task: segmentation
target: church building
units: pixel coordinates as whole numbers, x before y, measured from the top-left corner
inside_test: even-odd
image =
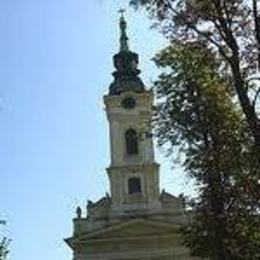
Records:
[[[87,215],[83,216],[81,208],[77,207],[76,216],[73,220],[73,235],[65,240],[73,253],[73,260],[195,260],[196,258],[190,257],[188,249],[182,245],[179,232],[180,226],[187,220],[181,201],[172,195],[164,191],[160,192],[159,181],[159,165],[155,162],[151,121],[152,120],[153,94],[151,90],[147,90],[139,76],[140,72],[138,68],[138,54],[129,50],[126,29],[127,25],[123,14],[120,19],[120,50],[113,58],[115,69],[113,73],[114,79],[109,88],[108,94],[104,96],[104,101],[109,127],[111,161],[107,171],[110,184],[110,191],[106,196],[95,202],[87,201]]]

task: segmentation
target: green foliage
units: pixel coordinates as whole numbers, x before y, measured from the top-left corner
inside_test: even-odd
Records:
[[[9,244],[10,241],[5,237],[0,241],[0,260],[5,260],[9,252],[8,248]]]
[[[257,0],[183,0],[130,0],[131,4],[136,7],[144,6],[158,29],[173,43],[155,58],[156,63],[163,71],[155,85],[159,102],[158,114],[156,120],[160,146],[166,144],[170,151],[178,147],[187,173],[196,180],[199,188],[199,197],[191,204],[195,213],[193,224],[184,229],[184,236],[185,244],[190,247],[192,254],[213,259],[256,259],[260,257],[257,253],[260,247],[259,230],[259,216],[260,136],[259,100],[260,94],[259,77],[255,77],[255,73],[259,73],[260,63],[260,23],[259,4]]]
[[[9,247],[10,239],[9,239],[1,234],[0,241],[0,260],[6,260],[7,258],[8,253],[9,255]],[[0,225],[4,225],[7,223],[4,221],[0,221]]]
[[[249,81],[258,70],[260,66],[260,18],[257,1],[237,0],[172,0],[131,0],[130,2],[134,7],[144,6],[156,23],[166,37],[176,42],[186,43],[203,41],[206,46],[215,56],[218,60],[221,66],[221,74],[229,78],[230,82],[226,85],[235,91],[239,103],[241,107],[250,131],[249,132],[254,140],[256,150],[260,155],[260,119],[257,110],[256,102],[260,96],[258,90],[254,93],[254,89],[259,89],[259,84],[249,84]]]
[[[199,197],[190,204],[194,211],[194,222],[184,229],[184,242],[190,248],[193,255],[221,260],[230,259],[255,259],[257,250],[260,245],[258,228],[259,222],[257,203],[259,197],[257,187],[259,169],[254,160],[253,146],[248,129],[244,122],[241,112],[234,101],[233,91],[228,86],[230,80],[221,73],[222,67],[215,54],[204,41],[185,43],[175,42],[157,55],[155,61],[158,66],[164,70],[155,83],[158,101],[158,113],[156,119],[156,130],[160,145],[166,144],[171,149],[178,147],[184,158],[183,163],[188,174],[196,180],[199,188]]]

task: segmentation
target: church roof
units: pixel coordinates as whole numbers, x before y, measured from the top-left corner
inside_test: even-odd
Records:
[[[114,238],[116,240],[129,239],[147,237],[162,235],[166,234],[179,235],[180,225],[164,222],[166,221],[150,220],[143,218],[137,218],[124,221],[118,221],[114,223],[93,231],[91,232],[86,232],[82,233],[78,236],[65,239],[65,240],[72,248],[79,244],[89,242],[95,240],[103,240],[107,239],[110,240]]]
[[[118,95],[124,92],[131,92],[141,93],[145,91],[144,85],[140,77],[139,78],[140,71],[137,67],[139,61],[138,54],[133,52],[129,50],[128,41],[128,37],[126,32],[127,24],[123,14],[120,19],[119,28],[120,26],[120,49],[118,53],[113,56],[113,62],[116,69],[113,73],[114,79],[109,88],[109,95]]]

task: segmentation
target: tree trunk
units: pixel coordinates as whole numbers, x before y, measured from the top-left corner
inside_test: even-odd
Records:
[[[251,103],[247,92],[245,87],[245,83],[241,76],[240,70],[239,63],[235,57],[232,61],[231,66],[232,71],[234,80],[234,84],[238,97],[240,103],[244,114],[252,135],[254,139],[256,150],[259,155],[260,151],[260,122],[257,116],[255,108]]]
[[[258,54],[258,69],[260,72],[260,17],[258,13],[257,2],[257,0],[253,0],[253,16],[255,27],[255,32],[256,42]]]

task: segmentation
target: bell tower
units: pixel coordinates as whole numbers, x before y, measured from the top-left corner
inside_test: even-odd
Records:
[[[115,70],[113,74],[114,79],[109,88],[109,94],[104,96],[104,101],[109,125],[110,147],[111,161],[107,171],[109,177],[112,203],[112,210],[114,214],[127,214],[127,211],[156,209],[159,205],[159,168],[154,159],[154,153],[151,122],[152,118],[153,95],[151,91],[146,90],[144,85],[139,76],[140,72],[138,68],[138,54],[129,50],[127,32],[126,34],[127,24],[122,12],[119,23],[120,33],[120,48],[118,53],[114,55],[113,60]]]
[[[138,55],[128,49],[127,24],[122,13],[119,21],[120,35],[120,45],[119,52],[113,56],[115,70],[113,74],[114,79],[110,85],[108,94],[104,96],[104,101],[109,127],[110,152],[111,158],[107,172],[110,184],[110,192],[96,201],[87,200],[86,209],[77,206],[75,218],[73,220],[73,234],[65,240],[73,252],[73,260],[146,260],[151,259],[156,260],[177,259],[194,260],[198,258],[189,257],[189,250],[183,246],[181,241],[180,226],[187,222],[181,200],[163,190],[159,193],[159,165],[155,162],[152,131],[152,122],[153,92],[146,89],[140,77],[140,71],[138,67]]]

